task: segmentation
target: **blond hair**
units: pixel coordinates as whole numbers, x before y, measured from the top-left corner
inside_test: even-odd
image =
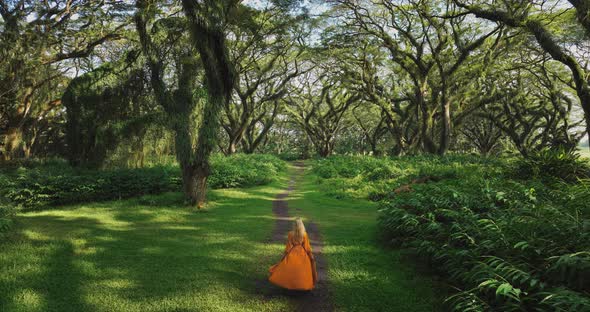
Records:
[[[297,243],[302,243],[304,240],[304,238],[306,231],[305,227],[301,218],[296,218],[293,224],[293,240]]]

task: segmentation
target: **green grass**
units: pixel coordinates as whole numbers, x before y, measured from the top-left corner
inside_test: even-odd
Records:
[[[204,213],[189,212],[181,203],[183,198],[176,192],[136,199],[70,206],[57,210],[21,214],[17,220],[17,228],[13,242],[0,244],[0,311],[239,311],[288,311],[291,307],[285,298],[264,299],[255,293],[255,279],[265,279],[268,267],[280,254],[282,246],[263,243],[273,227],[271,205],[272,198],[285,187],[284,177],[281,182],[257,188],[217,190],[211,192],[212,207]]]
[[[385,250],[379,245],[376,226],[377,210],[376,204],[367,200],[353,199],[339,200],[317,191],[317,177],[307,172],[299,182],[297,190],[289,203],[291,215],[298,213],[318,224],[325,243],[324,252],[329,266],[328,275],[332,293],[338,311],[434,311],[441,310],[441,303],[445,293],[444,288],[427,274],[421,274],[416,268],[411,260],[398,250]],[[300,208],[302,212],[297,212],[294,208]]]
[[[204,213],[189,212],[182,204],[182,196],[178,193],[168,193],[125,200],[67,206],[40,212],[29,212],[18,215],[12,241],[0,245],[0,311],[292,311],[296,308],[286,296],[264,297],[256,290],[256,280],[266,280],[269,266],[280,257],[283,245],[265,243],[273,228],[272,199],[286,187],[287,179],[284,172],[278,182],[253,188],[214,190],[210,192],[211,207]],[[304,177],[290,205],[302,208],[305,215],[318,222],[326,243],[325,252],[329,265],[329,285],[337,311],[436,311],[440,301],[435,283],[414,270],[411,263],[397,251],[381,249],[376,240],[376,206],[365,200],[338,200],[318,193],[313,175]]]

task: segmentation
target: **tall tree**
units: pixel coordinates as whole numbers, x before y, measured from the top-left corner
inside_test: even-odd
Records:
[[[556,17],[560,16],[554,12],[544,13],[538,4],[519,1],[505,1],[501,3],[496,2],[494,6],[476,1],[453,0],[456,4],[465,10],[464,14],[471,13],[477,17],[504,24],[510,27],[524,30],[533,35],[538,45],[554,59],[569,68],[576,92],[583,110],[586,122],[586,131],[590,136],[590,95],[589,72],[575,56],[572,51],[568,51],[551,30],[551,26],[561,28],[567,21]],[[587,39],[590,34],[588,22],[589,2],[585,0],[572,0],[579,22],[586,29]],[[560,23],[556,26],[555,22]]]
[[[230,28],[233,40],[229,41],[231,57],[239,78],[234,85],[235,90],[231,101],[225,106],[222,121],[222,125],[228,137],[228,145],[225,150],[226,154],[235,153],[238,145],[243,144],[245,152],[252,153],[265,138],[280,110],[280,98],[285,94],[287,83],[299,74],[297,59],[301,50],[297,51],[294,26],[298,19],[292,17],[281,10],[273,7],[260,11],[245,7],[240,7],[240,19]]]
[[[398,155],[417,151],[420,133],[415,106],[406,92],[412,89],[412,84],[400,74],[401,69],[397,67],[396,63],[388,61],[387,52],[382,50],[374,40],[367,40],[361,45],[356,45],[342,49],[339,54],[339,63],[344,73],[345,83],[363,97],[365,103],[370,103],[376,106],[380,115],[378,125],[374,130],[372,137],[382,133],[382,129],[388,130],[395,142],[393,149],[394,154]],[[336,40],[346,42],[350,41],[337,36],[331,40]],[[359,107],[371,112],[371,108]]]
[[[190,168],[195,175],[196,183],[194,191],[197,207],[202,207],[205,201],[207,182],[210,171],[209,156],[217,144],[220,127],[220,114],[224,107],[229,103],[236,79],[235,70],[229,56],[224,29],[229,22],[229,18],[241,0],[182,0],[183,9],[188,19],[188,26],[192,39],[192,43],[199,53],[200,58],[205,74],[205,87],[207,91],[207,98],[203,110],[202,122],[198,131],[198,140],[194,156],[194,161]]]
[[[192,46],[184,35],[187,26],[186,19],[168,15],[169,10],[162,10],[154,0],[141,0],[136,2],[137,8],[135,21],[143,52],[150,71],[150,82],[156,101],[163,109],[167,116],[168,124],[175,134],[175,154],[181,168],[184,193],[191,204],[200,208],[204,202],[204,190],[199,188],[197,183],[198,169],[201,165],[196,155],[197,151],[196,142],[201,141],[199,136],[195,135],[199,126],[195,117],[201,95],[198,91],[203,89],[199,79],[199,62]],[[171,83],[167,78],[167,73],[174,73],[175,79]],[[202,123],[212,121],[203,119]],[[169,62],[170,57],[173,61]]]
[[[383,150],[379,148],[385,135],[388,133],[387,122],[387,116],[383,109],[369,103],[363,103],[360,105],[355,106],[352,110],[352,114],[358,127],[358,131],[362,134],[365,140],[369,145],[372,155],[377,156],[382,155]]]
[[[27,156],[35,136],[28,134],[29,130],[38,129],[37,123],[45,123],[44,119],[56,115],[49,112],[58,109],[61,104],[59,91],[66,87],[64,81],[72,60],[91,56],[97,47],[122,37],[121,32],[127,24],[127,14],[130,6],[122,1],[107,4],[103,1],[58,0],[54,1],[34,1],[30,0],[10,1],[0,0],[0,72],[0,133],[4,138],[4,146],[3,159],[9,159],[18,156]]]
[[[490,79],[490,83],[502,82],[503,88],[497,91],[501,95],[496,102],[486,106],[481,111],[481,115],[485,117],[504,133],[523,156],[527,156],[531,153],[547,147],[563,148],[571,150],[576,148],[581,137],[581,133],[577,129],[583,120],[576,121],[571,113],[573,109],[575,96],[568,94],[569,87],[563,83],[565,75],[555,63],[549,64],[547,54],[523,47],[519,52],[526,51],[520,60],[512,57],[506,69],[497,71]]]
[[[461,18],[451,19],[439,18],[440,12],[450,12],[455,9],[446,1],[410,1],[406,4],[389,1],[377,1],[370,3],[362,3],[357,1],[337,0],[338,7],[348,27],[355,30],[358,34],[375,38],[381,46],[389,51],[391,60],[396,63],[401,77],[411,82],[411,90],[405,94],[415,108],[416,118],[419,122],[420,142],[425,152],[444,154],[449,149],[453,124],[457,114],[465,110],[465,105],[470,102],[463,97],[473,85],[472,76],[484,71],[489,62],[482,62],[486,57],[486,49],[481,49],[485,44],[493,40],[494,35],[500,36],[499,27],[484,32],[469,26]]]
[[[334,150],[335,138],[343,126],[343,117],[348,111],[350,107],[360,99],[359,95],[352,92],[340,81],[325,72],[326,68],[314,70],[302,75],[296,80],[297,84],[293,84],[290,94],[286,97],[287,105],[287,109],[296,122],[300,125],[310,139],[319,155],[323,157],[330,156]],[[323,64],[327,67],[335,64],[327,62]]]

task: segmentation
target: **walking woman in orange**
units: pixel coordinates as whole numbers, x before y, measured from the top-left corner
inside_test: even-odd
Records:
[[[294,223],[294,228],[289,233],[284,255],[280,262],[269,269],[270,273],[269,281],[276,285],[287,289],[296,290],[310,290],[314,288],[317,280],[317,275],[315,262],[307,233],[301,219],[297,218]]]

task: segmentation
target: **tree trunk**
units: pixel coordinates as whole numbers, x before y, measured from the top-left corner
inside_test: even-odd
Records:
[[[196,169],[196,189],[194,205],[199,209],[203,208],[205,204],[206,198],[207,179],[210,174],[210,166],[209,159],[218,139],[219,125],[219,115],[223,104],[227,101],[229,101],[229,97],[225,95],[210,95],[204,110],[204,122],[199,129],[198,136],[199,140],[196,148],[194,165]]]
[[[193,166],[189,165],[182,165],[181,167],[183,183],[183,190],[186,197],[193,207],[197,201],[197,188],[196,171]]]
[[[204,207],[206,201],[207,179],[209,175],[209,171],[205,168],[200,167],[193,165],[182,165],[183,189],[186,197],[189,202],[190,206],[200,209]]]
[[[329,157],[332,153],[332,145],[330,141],[325,141],[327,142],[322,142],[318,149],[319,149],[318,153],[322,158]]]
[[[237,149],[237,144],[234,140],[230,138],[230,141],[229,146],[228,146],[226,155],[231,155],[236,153]]]
[[[450,143],[451,126],[450,107],[450,101],[444,101],[442,105],[443,112],[441,137],[440,138],[440,144],[438,152],[439,155],[444,155],[448,150]]]
[[[31,147],[27,145],[24,145],[23,148],[23,156],[25,159],[29,159],[31,156]]]
[[[370,142],[371,147],[371,151],[373,156],[380,156],[381,153],[380,152],[377,148],[377,143],[373,141]]]
[[[22,144],[23,134],[22,129],[18,127],[12,127],[7,130],[5,138],[4,147],[4,154],[3,156],[4,160],[10,160],[19,157],[19,148]]]
[[[527,158],[529,153],[528,154],[528,149],[524,146],[523,142],[519,141],[514,141],[515,145],[517,149],[524,158]]]
[[[421,121],[422,121],[420,134],[421,136],[423,148],[426,153],[435,153],[436,151],[435,145],[432,139],[431,134],[432,126],[433,122],[431,113],[428,108],[428,104],[424,99],[422,95],[422,91],[417,91],[420,93],[418,102],[419,104],[421,115]]]
[[[195,204],[198,210],[204,207],[206,202],[207,180],[210,174],[209,170],[205,168],[201,168],[196,171],[197,173],[195,183],[196,183],[195,196]]]

